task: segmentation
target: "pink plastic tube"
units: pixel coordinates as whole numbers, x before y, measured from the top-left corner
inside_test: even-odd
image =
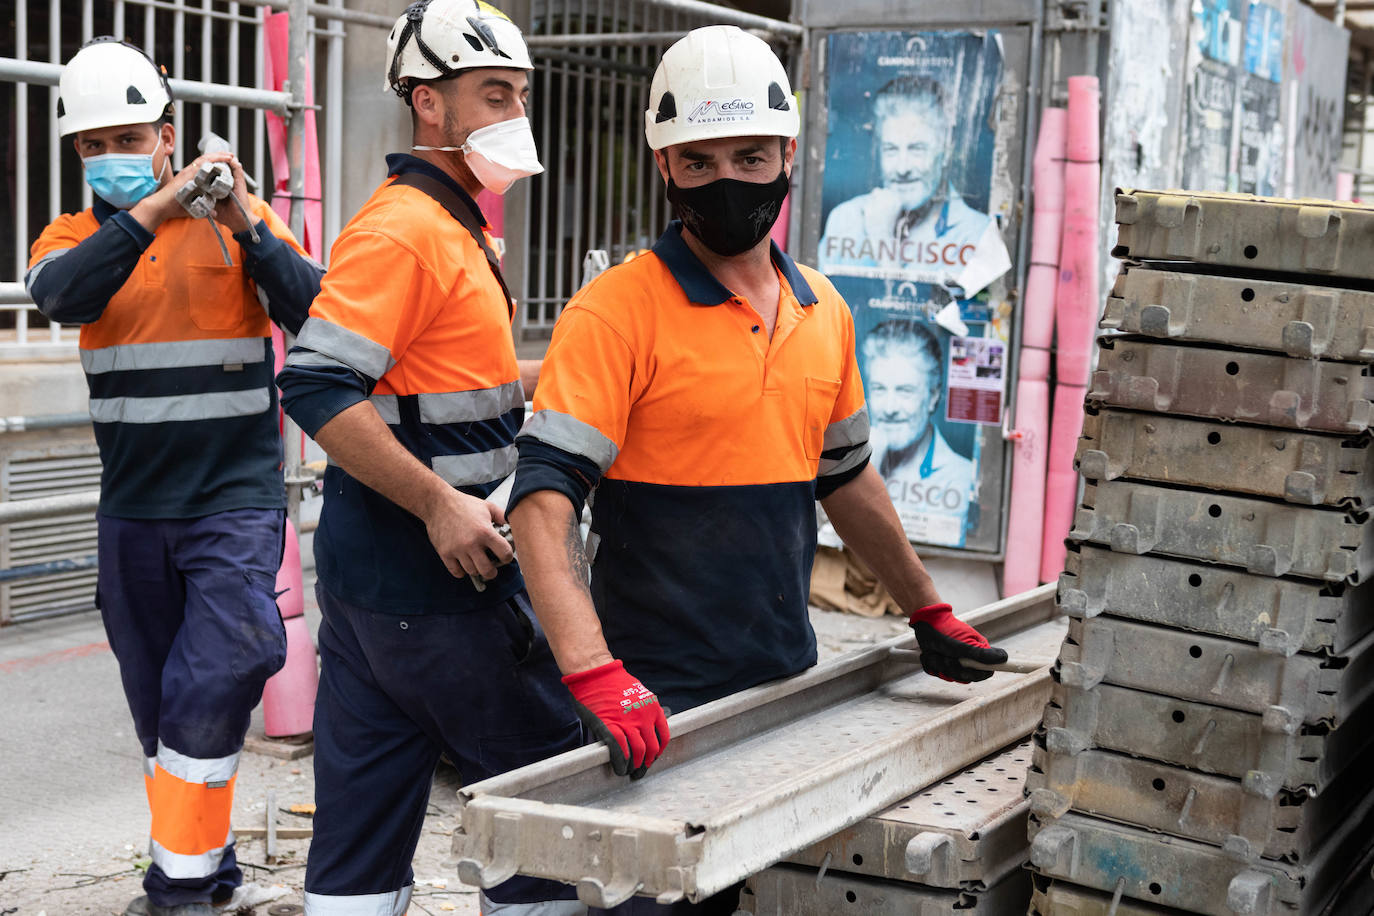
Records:
[[[1094,335],[1099,309],[1099,195],[1100,173],[1098,131],[1100,101],[1097,77],[1070,77],[1064,189],[1064,218],[1056,300],[1057,352],[1056,364],[1059,383],[1078,386],[1088,384]]]
[[[293,524],[288,519],[282,565],[276,577],[276,589],[280,593],[277,603],[282,616],[287,640],[286,660],[283,668],[265,682],[263,695],[264,731],[270,738],[309,733],[312,729],[313,712],[318,685],[318,668],[316,652],[304,614],[303,580],[298,537]]]
[[[1035,587],[1039,582],[1042,549],[1046,463],[1049,434],[1049,348],[1051,343],[1063,214],[1063,163],[1067,114],[1064,109],[1048,108],[1043,113],[1033,161],[1034,212],[1032,219],[1031,260],[1022,307],[1021,349],[1018,369],[1012,474],[1002,592],[1007,597]]]
[[[315,111],[308,107],[305,112],[304,145],[304,169],[305,227],[303,237],[298,240],[310,255],[318,260],[323,260],[321,181]],[[276,91],[281,91],[288,78],[289,13],[269,13],[264,9],[264,64],[266,85]],[[283,220],[289,222],[290,200],[288,152],[286,146],[286,126],[281,116],[268,112],[266,116],[267,137],[276,184],[271,202],[273,208]],[[305,102],[313,107],[313,87],[308,67],[306,73]]]
[[[1017,436],[1014,447],[1007,540],[1003,571],[1002,594],[1008,596],[1021,593],[1038,585],[1042,552],[1049,417],[1049,385],[1045,379],[1022,377],[1018,383],[1015,420]]]
[[[1070,530],[1077,503],[1078,476],[1072,462],[1083,423],[1083,403],[1086,393],[1086,386],[1060,384],[1056,386],[1053,401],[1053,414],[1047,464],[1044,507],[1043,547],[1040,569],[1041,582],[1056,581],[1063,568],[1066,554],[1064,540]]]

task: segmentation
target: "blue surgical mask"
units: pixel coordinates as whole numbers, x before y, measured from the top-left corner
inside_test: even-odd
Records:
[[[86,180],[95,194],[116,208],[125,210],[129,209],[158,188],[161,175],[154,175],[152,166],[153,154],[145,154],[109,154],[94,156],[83,159]],[[164,157],[163,172],[167,166],[167,158]]]

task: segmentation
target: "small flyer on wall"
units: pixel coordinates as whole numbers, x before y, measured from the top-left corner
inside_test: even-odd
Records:
[[[951,337],[947,375],[946,419],[951,422],[999,425],[1002,421],[1002,408],[1004,393],[1005,344],[996,338]]]

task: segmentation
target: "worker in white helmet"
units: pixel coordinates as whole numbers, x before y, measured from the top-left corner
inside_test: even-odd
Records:
[[[539,364],[518,362],[510,329],[514,312],[476,195],[541,171],[526,113],[531,61],[518,27],[491,5],[470,0],[413,3],[397,21],[388,41],[387,84],[411,108],[412,152],[387,156],[388,177],[340,233],[321,292],[279,378],[286,409],[330,456],[321,521],[315,538],[322,666],[315,720],[316,815],[305,880],[307,914],[403,916],[414,884],[411,861],[424,819],[435,765],[444,753],[468,784],[582,745],[582,729],[525,592],[510,546],[493,526],[505,518],[486,497],[515,469],[514,441]],[[482,912],[555,916],[583,912],[570,885],[518,876],[482,892]]]
[[[645,132],[677,217],[649,253],[609,269],[572,299],[556,325],[534,401],[535,414],[518,439],[519,463],[508,511],[533,603],[585,723],[607,743],[616,770],[641,776],[669,741],[662,706],[677,712],[810,667],[818,657],[806,599],[816,540],[815,500],[819,499],[841,536],[866,561],[910,615],[928,672],[958,681],[981,680],[991,673],[964,667],[965,660],[996,664],[1007,656],[951,614],[907,540],[877,471],[869,465],[868,420],[856,361],[854,325],[846,304],[822,274],[796,264],[768,239],[788,190],[800,120],[784,67],[764,41],[732,26],[711,26],[692,31],[664,54],[651,85]],[[737,888],[698,904],[634,898],[613,913],[731,914],[739,900]],[[593,547],[584,552],[577,521],[591,489]]]
[[[81,48],[61,72],[57,105],[58,133],[71,138],[95,198],[91,208],[56,218],[34,243],[25,286],[40,310],[53,321],[80,325],[80,354],[91,392],[90,408],[102,464],[98,533],[98,601],[146,761],[146,789],[151,812],[150,865],[129,914],[207,915],[242,883],[229,825],[238,755],[265,681],[284,663],[286,640],[274,594],[283,546],[285,497],[270,322],[298,331],[323,274],[268,205],[247,193],[242,167],[229,152],[202,156],[179,171],[171,164],[175,143],[172,98],[164,73],[138,47],[102,37]],[[233,190],[213,208],[212,220],[192,219],[174,196],[207,162],[227,165]]]

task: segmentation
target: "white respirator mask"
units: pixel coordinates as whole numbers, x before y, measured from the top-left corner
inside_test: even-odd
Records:
[[[518,179],[542,173],[544,169],[539,161],[535,142],[528,118],[520,117],[496,123],[473,131],[461,147],[439,147],[415,145],[412,149],[463,153],[468,167],[483,187],[500,196]]]

